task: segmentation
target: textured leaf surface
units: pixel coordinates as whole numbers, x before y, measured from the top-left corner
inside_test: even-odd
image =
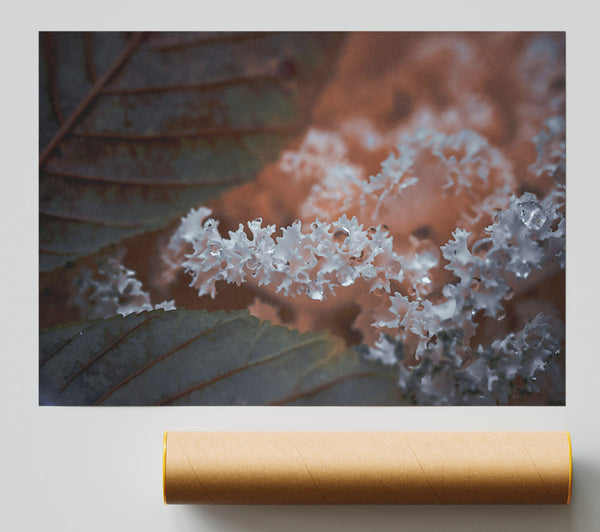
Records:
[[[382,366],[365,361],[353,350],[342,348],[327,334],[302,333],[258,320],[246,311],[214,312],[178,310],[166,312],[159,310],[139,314],[60,327],[40,333],[40,404],[61,405],[256,405],[272,404],[323,405],[377,405],[400,404],[402,398],[395,383],[395,372],[385,372]]]
[[[273,161],[291,138],[301,132],[308,120],[311,104],[321,87],[341,39],[341,34],[319,33],[185,33],[129,34],[128,33],[41,33],[40,42],[40,271],[46,271],[132,235],[162,226],[230,186],[250,181],[267,163]]]

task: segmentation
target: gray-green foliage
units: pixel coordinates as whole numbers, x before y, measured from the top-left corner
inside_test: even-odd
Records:
[[[230,187],[252,180],[265,165],[273,161],[289,140],[303,130],[309,118],[310,110],[342,36],[328,33],[188,34],[153,34],[129,37],[123,33],[42,33],[40,39],[40,271],[47,271],[131,236],[160,228]]]
[[[224,405],[305,404],[384,405],[399,404],[404,400],[397,387],[395,375],[379,365],[365,361],[354,350],[343,348],[327,333],[303,333],[260,321],[246,311],[214,312],[179,310],[166,312],[159,310],[64,326],[40,332],[40,405],[153,405],[162,404],[185,405]]]

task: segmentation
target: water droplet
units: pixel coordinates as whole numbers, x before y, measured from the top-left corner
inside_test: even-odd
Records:
[[[373,226],[372,226],[368,228],[367,233],[367,237],[371,239],[373,239],[374,236],[377,232],[377,228]]]
[[[525,263],[520,263],[516,265],[514,270],[517,277],[522,279],[526,279],[529,275],[530,271],[530,267]]]
[[[209,249],[210,255],[215,256],[215,257],[221,255],[222,251],[222,247],[221,243],[215,240],[214,240],[210,242],[209,243]]]
[[[311,222],[311,226],[312,230],[314,230],[318,229],[319,225],[317,222],[313,222],[312,224]]]
[[[480,287],[481,283],[481,279],[475,277],[471,280],[470,285],[470,289],[474,291],[477,291]]]
[[[533,376],[535,377],[531,377],[531,380],[535,382],[536,380],[537,382],[537,377]]]
[[[501,309],[497,312],[496,316],[497,320],[503,320],[506,316],[506,311],[503,309]]]
[[[386,271],[388,275],[388,278],[398,278],[401,272],[401,267],[400,263],[396,262],[395,262],[388,264],[386,267]]]
[[[340,228],[336,228],[333,237],[334,242],[335,242],[341,245],[346,239],[350,234],[350,232],[344,227],[338,227]]]
[[[503,297],[503,299],[507,300],[511,300],[514,296],[514,290],[511,288],[509,288]]]
[[[204,231],[209,231],[213,229],[215,226],[215,221],[211,219],[209,219],[204,222],[203,227],[206,230]]]
[[[287,265],[286,261],[283,260],[278,258],[274,258],[272,264],[273,269],[274,269],[279,272],[281,272],[285,270]]]
[[[528,200],[519,204],[519,216],[522,222],[530,229],[539,230],[546,222],[547,218],[542,205],[538,200]]]
[[[260,251],[267,253],[273,253],[275,247],[275,243],[274,243],[272,238],[268,236],[264,236],[259,239],[259,240],[257,244]]]
[[[381,240],[376,240],[378,241],[373,241],[370,247],[371,251],[376,254],[380,254],[379,253],[383,248],[383,246]]]
[[[307,294],[311,299],[321,301],[324,297],[324,293],[322,289],[315,285],[311,285],[306,289]]]
[[[365,252],[363,248],[360,252],[360,255],[356,256],[350,257],[349,262],[350,265],[356,265],[361,264],[364,262],[365,258]]]
[[[252,257],[248,260],[247,260],[245,264],[247,268],[251,271],[254,271],[258,269],[259,263],[256,259],[255,257]]]
[[[431,279],[427,276],[425,276],[421,278],[420,283],[424,285],[428,285],[432,283]]]
[[[344,266],[338,271],[336,276],[339,283],[344,287],[353,284],[354,280],[356,279],[357,275],[356,271],[352,268],[348,266]]]

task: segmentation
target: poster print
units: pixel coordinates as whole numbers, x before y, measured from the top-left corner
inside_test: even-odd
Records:
[[[40,33],[39,314],[39,402],[43,405],[558,405],[565,403],[565,35],[561,33],[258,33]]]

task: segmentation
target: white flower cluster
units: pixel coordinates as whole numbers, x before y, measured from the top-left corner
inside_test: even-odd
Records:
[[[98,260],[95,272],[88,268],[82,268],[79,276],[75,279],[74,284],[76,289],[68,302],[79,309],[80,314],[83,319],[89,319],[108,318],[118,314],[125,316],[134,313],[158,309],[169,310],[175,310],[174,301],[165,301],[152,306],[149,293],[143,290],[141,282],[135,278],[135,271],[126,268],[121,262],[121,257],[108,256]]]
[[[382,165],[382,171],[365,182],[359,170],[346,162],[344,148],[332,136],[319,137],[314,131],[298,154],[286,153],[283,165],[307,176],[320,172],[322,180],[314,185],[307,205],[318,210],[327,203],[361,214],[358,218],[344,215],[324,223],[318,219],[306,226],[299,220],[279,230],[273,225],[262,226],[262,219],[253,220],[224,237],[218,232],[218,222],[210,217],[211,211],[203,206],[188,213],[169,243],[171,267],[183,267],[192,277],[191,285],[202,295],[216,296],[216,282],[265,284],[288,296],[306,295],[315,300],[324,300],[339,287],[347,287],[360,280],[378,303],[367,302],[370,324],[381,334],[373,346],[361,350],[367,358],[399,367],[399,388],[421,404],[505,404],[515,394],[539,391],[535,382],[542,373],[550,374],[546,365],[560,349],[562,338],[554,332],[549,319],[540,314],[520,330],[477,350],[471,345],[477,331],[477,314],[501,321],[506,315],[505,304],[526,280],[565,268],[565,188],[557,179],[557,169],[564,168],[564,122],[552,119],[536,138],[538,159],[532,170],[537,175],[551,175],[553,187],[543,200],[529,191],[518,197],[508,194],[514,178],[503,157],[479,135],[466,130],[451,136],[423,129],[399,144],[397,156],[391,155]],[[421,180],[415,169],[432,169],[431,160],[437,164],[438,180],[452,197],[468,200],[471,210],[466,216],[456,215],[468,229],[456,228],[450,240],[440,247],[427,238],[403,248],[403,257],[393,250],[394,238],[384,224],[365,229],[358,219],[382,221],[381,210],[388,200],[397,205],[398,195]],[[319,148],[320,141],[331,146],[336,161],[327,169]],[[443,258],[454,277],[450,282],[439,265]],[[487,227],[471,225],[494,215],[493,223]]]
[[[331,167],[340,164],[345,164],[347,153],[346,145],[340,135],[333,133],[311,128],[307,133],[299,149],[287,151],[282,154],[279,164],[281,170],[292,175],[295,180],[307,179],[312,180],[322,180]]]
[[[495,340],[487,349],[480,345],[475,352],[477,359],[466,366],[461,358],[452,355],[452,350],[448,350],[437,360],[430,357],[423,357],[416,366],[406,368],[399,363],[399,389],[417,404],[426,405],[459,405],[463,404],[478,405],[504,405],[523,394],[540,392],[540,383],[546,388],[552,387],[551,396],[559,398],[564,391],[560,378],[551,379],[558,366],[554,361],[559,354],[562,338],[555,325],[545,316],[539,314],[518,332],[508,334],[503,340]],[[392,354],[395,359],[402,358],[402,344],[390,338],[384,338],[379,344],[379,349]],[[519,386],[514,382],[519,378]]]
[[[398,155],[391,154],[381,165],[381,172],[364,180],[360,168],[344,162],[343,151],[339,153],[335,164],[329,166],[328,171],[320,171],[326,177],[314,185],[303,207],[303,214],[327,219],[331,212],[357,212],[361,220],[379,220],[383,209],[388,213],[396,212],[404,190],[422,181],[421,185],[454,198],[469,197],[471,212],[464,215],[470,223],[475,223],[486,213],[490,213],[507,194],[513,181],[510,166],[497,149],[492,148],[482,136],[470,130],[464,130],[450,135],[427,128],[421,128],[413,134],[405,134],[397,145]],[[322,160],[310,157],[306,165]],[[297,161],[306,159],[300,151]]]
[[[470,250],[467,243],[471,232],[458,228],[453,234],[453,239],[441,248],[443,257],[448,261],[447,269],[453,272],[460,281],[446,284],[442,291],[445,300],[436,304],[419,296],[418,290],[413,298],[397,293],[390,297],[392,320],[375,322],[373,326],[392,330],[394,339],[409,345],[414,349],[416,358],[426,356],[438,360],[451,346],[453,355],[463,360],[469,352],[469,340],[475,335],[476,325],[472,318],[481,310],[490,317],[502,320],[506,314],[502,301],[510,299],[515,295],[512,287],[518,285],[519,280],[527,279],[535,269],[541,270],[542,266],[556,269],[565,267],[565,220],[556,197],[558,193],[551,194],[541,203],[532,193],[525,193],[519,198],[512,197],[509,208],[499,213],[496,222],[486,229],[488,237],[477,240]],[[388,363],[396,362],[383,342],[383,335],[370,356]]]
[[[316,219],[304,233],[301,221],[297,220],[291,226],[281,229],[282,236],[276,237],[271,236],[276,232],[274,225],[263,227],[261,218],[247,223],[251,238],[247,236],[242,225],[234,232],[229,232],[229,238],[223,238],[218,231],[218,221],[207,217],[212,213],[209,209],[202,207],[190,212],[184,219],[169,243],[169,249],[176,254],[184,247],[191,245],[193,251],[186,255],[181,264],[192,277],[190,285],[198,289],[200,295],[210,294],[213,298],[216,293],[216,282],[220,280],[239,285],[251,279],[260,286],[273,284],[288,297],[306,293],[313,300],[322,300],[334,292],[336,286],[347,287],[361,277],[372,291],[380,289],[389,292],[391,280],[402,281],[402,258],[392,251],[393,240],[382,226],[363,228],[355,218],[349,219],[345,216],[333,223],[323,223]]]

